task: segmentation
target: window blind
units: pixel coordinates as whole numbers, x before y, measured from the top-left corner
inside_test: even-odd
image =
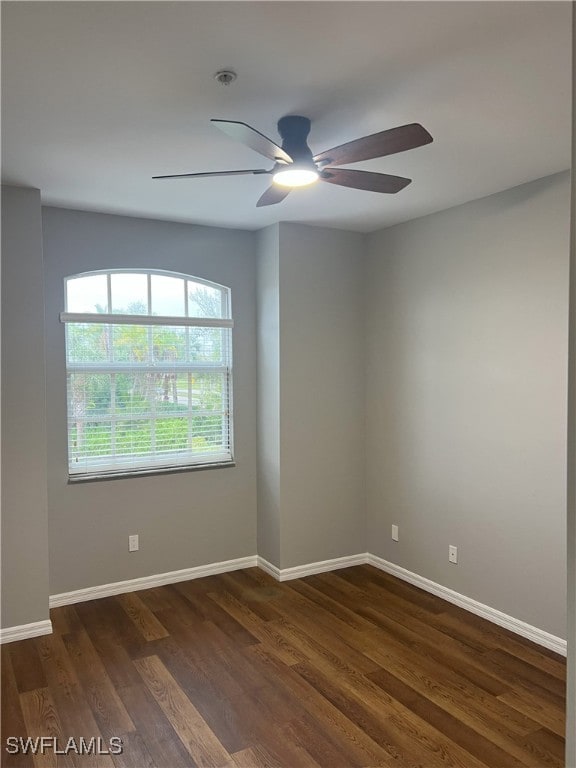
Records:
[[[147,273],[148,283],[148,301],[139,306],[141,313],[65,312],[60,316],[66,327],[69,470],[71,476],[77,477],[230,462],[232,458],[232,320],[228,317],[157,315],[151,313],[153,299],[151,273]],[[219,295],[208,306],[226,310],[229,305],[228,296]],[[184,307],[199,308],[190,298],[196,294],[186,285]],[[81,295],[81,286],[75,284],[74,296]],[[111,272],[106,275],[113,287]],[[191,283],[189,279],[180,278],[183,283]],[[218,286],[220,293],[228,289]]]

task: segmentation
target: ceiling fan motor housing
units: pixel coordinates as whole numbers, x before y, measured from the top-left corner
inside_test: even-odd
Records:
[[[283,141],[282,148],[293,160],[295,164],[304,165],[315,167],[312,153],[306,142],[307,137],[310,131],[311,122],[307,117],[293,115],[283,117],[279,120],[277,125],[278,131]]]

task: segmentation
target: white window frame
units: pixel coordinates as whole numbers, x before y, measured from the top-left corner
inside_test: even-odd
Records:
[[[118,268],[85,272],[67,276],[64,282],[66,311],[60,313],[60,321],[67,326],[76,323],[95,323],[107,328],[114,325],[165,326],[189,328],[216,328],[229,329],[223,349],[223,361],[217,365],[211,362],[172,362],[168,365],[151,362],[139,364],[106,361],[81,363],[69,361],[68,336],[66,332],[66,378],[72,373],[160,373],[165,370],[193,373],[222,373],[225,381],[225,405],[223,411],[223,431],[227,438],[227,446],[220,453],[194,453],[192,449],[148,457],[142,455],[138,463],[134,462],[135,453],[124,456],[114,455],[110,462],[104,457],[96,457],[91,461],[84,461],[82,467],[75,464],[71,441],[71,425],[78,422],[78,417],[71,415],[68,401],[67,436],[69,475],[70,482],[198,469],[209,469],[226,466],[234,466],[232,385],[233,381],[232,356],[232,330],[234,323],[231,314],[231,292],[229,287],[191,275],[172,271],[155,269]],[[129,273],[147,276],[147,315],[111,313],[111,275]],[[107,313],[93,312],[68,312],[68,281],[98,275],[107,276]],[[152,315],[151,277],[155,275],[181,279],[183,286],[185,316]],[[222,304],[222,317],[188,317],[189,306],[188,282],[220,291]],[[188,396],[188,417],[195,415],[192,409],[192,397]],[[150,414],[150,422],[154,423],[158,416]]]

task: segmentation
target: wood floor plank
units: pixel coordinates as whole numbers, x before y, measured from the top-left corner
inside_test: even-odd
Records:
[[[250,608],[251,612],[258,616],[263,621],[269,621],[278,618],[280,614],[276,610],[268,601],[262,599],[262,589],[261,585],[255,585],[254,581],[242,571],[238,571],[230,574],[222,574],[220,578],[227,591],[239,599]]]
[[[147,641],[155,640],[169,636],[167,631],[135,592],[132,592],[117,596],[117,600],[131,620]]]
[[[510,633],[497,626],[485,620],[478,624],[469,620],[467,615],[464,621],[461,615],[456,615],[451,611],[447,610],[435,618],[447,633],[456,638],[463,638],[469,644],[478,643],[480,652],[484,653],[489,649],[498,648],[507,651],[516,658],[521,659],[542,670],[564,681],[566,676],[566,664],[564,658],[525,639]],[[467,614],[462,608],[460,614]]]
[[[6,768],[32,768],[34,764],[31,756],[20,751],[14,754],[5,751],[5,745],[8,746],[7,739],[12,738],[26,737],[27,730],[23,715],[17,686],[12,665],[10,645],[0,645],[1,661],[0,722],[0,732],[2,740],[2,765]],[[19,645],[26,647],[27,641],[20,641]]]
[[[118,693],[122,688],[137,685],[141,682],[137,672],[131,663],[131,659],[125,648],[117,643],[117,641],[104,631],[100,634],[96,631],[89,630],[89,634],[91,642],[101,661],[105,669],[107,674]]]
[[[254,582],[265,587],[278,587],[279,583],[273,576],[256,566],[242,570],[243,573]]]
[[[386,696],[382,695],[380,707],[374,699],[350,697],[345,683],[341,685],[340,681],[321,673],[309,664],[296,666],[296,670],[327,699],[340,709],[347,717],[355,723],[377,743],[383,746],[400,764],[448,765],[460,768],[485,768],[485,764],[440,732],[408,707],[404,707],[402,714],[398,714],[398,707],[387,707]]]
[[[487,721],[492,719],[496,730],[507,735],[523,735],[530,732],[539,726],[538,722],[521,713],[515,708],[508,705],[501,706],[506,695],[492,696],[448,667],[442,668],[408,648],[401,642],[389,638],[385,648],[375,643],[366,652],[372,659],[380,661],[380,666],[406,682],[417,690],[424,691],[429,698],[436,701],[444,700],[452,705],[461,706],[478,713],[478,717]]]
[[[210,593],[209,597],[229,613],[274,653],[282,661],[287,664],[295,664],[304,660],[304,656],[296,651],[269,623],[263,621],[238,599],[229,593]]]
[[[265,736],[265,742],[255,741],[254,746],[257,760],[270,766],[294,766],[294,768],[318,768],[318,764],[304,747],[294,739],[290,731],[292,723],[281,725],[271,723],[269,731]],[[248,761],[248,756],[240,750],[232,756],[235,763],[244,762],[248,768],[254,768]]]
[[[446,737],[487,766],[507,766],[509,759],[507,752],[484,735],[449,712],[384,669],[378,671],[369,677],[387,693],[416,715],[431,725]]]
[[[135,660],[134,663],[148,688],[164,712],[174,729],[196,763],[207,768],[222,768],[233,767],[233,762],[229,754],[224,748],[205,722],[198,711],[157,656],[151,656]]]
[[[324,612],[328,612],[353,629],[360,632],[373,630],[373,623],[358,614],[356,610],[356,606],[352,609],[345,606],[312,585],[305,580],[293,580],[289,584],[291,590],[300,594],[305,597],[316,606],[316,610]]]
[[[154,614],[161,613],[175,612],[184,620],[185,616],[189,621],[185,622],[191,625],[204,621],[204,616],[196,607],[193,602],[186,599],[186,596],[179,587],[179,583],[172,585],[167,585],[151,590],[145,590],[138,593],[140,597],[145,604]],[[205,593],[194,590],[194,594],[199,594],[205,602]],[[195,585],[197,580],[183,584]]]
[[[46,687],[46,680],[40,657],[38,650],[36,638],[32,638],[26,645],[19,643],[12,643],[8,647],[17,686],[20,693]]]
[[[363,764],[361,757],[354,748],[354,744],[346,739],[340,739],[338,733],[329,731],[323,727],[321,721],[312,714],[307,714],[299,720],[286,725],[285,729],[291,741],[311,756],[316,762],[336,768],[360,768]]]
[[[318,768],[320,764],[315,761],[306,750],[291,741],[288,734],[282,733],[276,744],[275,749],[271,751],[262,745],[258,744],[237,752],[232,755],[235,765],[239,768],[278,768],[287,764],[287,760],[291,760],[290,764],[296,768]],[[275,755],[274,752],[281,753]]]
[[[154,615],[166,630],[169,637],[177,636],[180,642],[187,642],[191,653],[199,660],[216,649],[215,648],[227,644],[227,637],[218,630],[214,631],[207,623],[201,613],[173,586],[168,586],[163,589],[163,603],[160,607],[158,597],[153,602],[159,606],[152,611]],[[136,655],[141,656],[154,655],[156,647],[161,647],[166,635],[155,641],[151,641],[141,648]],[[147,596],[142,599],[147,604]]]
[[[412,603],[404,597],[399,596],[381,588],[374,584],[369,584],[366,590],[369,596],[369,603],[361,607],[360,614],[377,624],[379,617],[386,616],[400,620],[404,625],[425,636],[439,640],[441,644],[449,642],[462,654],[472,655],[485,652],[487,648],[487,643],[478,638],[477,633],[467,633],[458,632],[462,625],[446,630],[444,619],[445,613],[432,612]]]
[[[255,742],[273,751],[276,729],[284,722],[302,714],[302,703],[290,694],[275,680],[264,674],[262,668],[248,667],[248,660],[240,649],[223,657],[205,658],[202,662],[201,668],[180,651],[165,640],[159,655],[195,707],[229,753],[240,751]]]
[[[42,688],[20,694],[20,701],[26,726],[27,735],[33,738],[49,737],[55,739],[59,749],[48,748],[44,751],[39,751],[33,758],[35,768],[68,768],[73,767],[77,764],[72,753],[60,755],[57,751],[63,751],[67,741],[64,735],[57,711],[48,688]]]
[[[553,707],[548,703],[544,704],[534,695],[527,691],[514,690],[498,696],[498,700],[505,703],[527,717],[559,736],[565,735],[565,712],[555,706]]]
[[[254,741],[266,744],[266,738],[270,728],[270,723],[292,715],[292,709],[285,714],[287,704],[280,699],[270,700],[261,686],[265,683],[261,676],[259,685],[255,685],[250,673],[247,678],[239,677],[238,669],[244,669],[238,650],[224,660],[221,656],[212,658],[206,657],[199,664],[179,647],[174,637],[162,642],[158,655],[219,740],[229,753],[239,751],[249,746]],[[294,700],[293,705],[297,706],[298,702]]]
[[[100,738],[105,746],[113,735],[123,740],[124,751],[117,755],[2,755],[5,768],[30,768],[58,765],[82,768],[263,768],[563,768],[566,661],[552,652],[368,565],[279,583],[257,567],[52,609],[54,634],[2,647],[2,735],[26,738],[33,735]]]
[[[127,614],[115,597],[79,603],[76,607],[77,613],[94,642],[95,637],[112,652],[113,647],[120,648],[129,656],[141,654],[145,655],[148,642]]]
[[[162,610],[157,613],[160,620],[169,632],[170,636],[175,638],[177,642],[188,647],[190,656],[200,665],[205,658],[217,655],[224,655],[229,652],[234,652],[236,647],[233,641],[216,626],[210,622],[192,619],[183,610],[178,612]],[[139,655],[152,655],[155,648],[162,647],[165,637],[155,643],[151,643],[150,653]]]
[[[522,765],[527,756],[526,751],[518,746],[516,739],[528,733],[538,724],[524,713],[509,705],[502,709],[497,705],[501,700],[482,695],[475,696],[469,691],[463,693],[456,684],[440,680],[437,674],[431,675],[429,669],[416,671],[411,664],[388,657],[382,666],[423,695],[439,707],[455,717],[502,749],[508,756],[508,768]],[[515,711],[522,716],[515,718]],[[443,670],[443,674],[448,674],[448,670]]]
[[[292,591],[287,591],[286,597],[282,603],[284,616],[292,625],[296,626],[304,632],[313,635],[318,642],[328,644],[335,653],[346,663],[364,673],[374,671],[378,665],[357,649],[361,646],[361,638],[358,632],[327,612],[320,613],[314,605],[305,598]]]
[[[362,584],[366,584],[365,588],[372,584],[379,586],[387,592],[394,594],[416,605],[420,605],[432,613],[439,613],[445,610],[446,602],[437,596],[429,593],[421,588],[400,579],[369,564],[358,567],[357,571],[348,568],[340,573],[341,578],[348,580],[357,577]]]
[[[508,634],[504,635],[497,635],[494,641],[497,647],[506,651],[516,658],[523,660],[535,667],[566,682],[566,662],[564,657],[549,650],[536,645],[536,644],[518,636],[511,637]]]
[[[235,765],[239,768],[272,768],[278,764],[276,760],[260,745],[254,745],[254,746],[246,748],[235,753],[232,756]]]
[[[72,666],[62,639],[60,635],[49,635],[38,638],[39,649],[49,689],[57,709],[63,732],[65,738],[73,737],[77,739],[102,736],[87,702],[85,694]],[[113,762],[108,755],[90,755],[83,755],[83,765],[89,768],[113,768]]]
[[[62,635],[68,634],[72,632],[77,631],[83,627],[75,605],[66,605],[51,609],[50,616],[54,633]]]
[[[150,588],[138,591],[138,595],[150,611],[155,612],[161,610],[173,608],[171,597],[174,590],[167,587],[172,587],[176,585],[165,585],[158,587]]]
[[[157,654],[206,722],[229,753],[242,750],[250,746],[252,737],[251,722],[246,716],[246,703],[242,700],[243,690],[220,666],[215,658],[212,664],[209,660],[198,664],[173,637],[164,640]]]
[[[202,621],[209,622],[230,638],[235,645],[251,645],[259,642],[251,633],[227,612],[211,600],[206,600],[204,596],[200,595],[194,590],[189,589],[190,582],[182,582],[174,586],[176,589],[194,609],[200,617]]]
[[[154,768],[195,768],[195,763],[187,750],[177,736],[171,724],[135,669],[140,684],[122,687],[119,693],[126,708],[137,728],[137,733],[140,737],[152,759]],[[127,750],[123,760],[129,768],[140,768],[138,752],[131,757]],[[128,750],[132,734],[128,734],[127,741]]]
[[[565,701],[566,691],[566,684],[564,679],[559,679],[555,676],[544,671],[524,660],[516,657],[504,649],[495,649],[484,654],[482,661],[483,665],[501,678],[512,683],[521,682],[523,686],[542,694],[547,690],[551,695],[550,700],[561,702]]]
[[[509,683],[494,675],[489,674],[482,662],[478,660],[478,655],[456,640],[428,627],[425,623],[413,617],[404,615],[387,607],[385,608],[360,608],[361,614],[372,618],[379,629],[385,631],[387,637],[392,638],[411,650],[436,663],[441,667],[446,667],[470,683],[493,695],[499,695],[509,690]],[[370,646],[380,633],[369,632],[359,641],[363,646],[366,641]]]
[[[89,705],[102,733],[106,738],[117,737],[135,730],[134,725],[115,689],[103,663],[96,651],[86,631],[83,629],[79,632],[64,636],[63,641],[84,691]]]
[[[246,653],[257,656],[264,668],[268,667],[268,674],[300,701],[307,712],[323,725],[324,730],[334,735],[340,741],[345,741],[355,750],[358,762],[368,766],[388,765],[393,757],[382,745],[375,741],[353,721],[344,714],[315,687],[308,682],[297,670],[299,665],[287,666],[283,664],[261,647],[247,649]]]
[[[341,653],[343,644],[338,641],[334,643],[326,643],[324,637],[320,637],[308,626],[304,629],[292,623],[289,616],[269,623],[276,633],[283,637],[286,643],[295,649],[301,656],[303,661],[311,661],[324,667],[328,666],[334,673],[345,672],[358,676],[362,673],[373,670],[373,665],[368,667],[363,663],[358,666],[354,663],[348,663],[349,659]]]
[[[515,736],[524,734],[537,727],[537,723],[526,716],[520,711],[510,706],[501,707],[502,702],[493,697],[486,696],[482,691],[462,691],[459,681],[446,681],[453,674],[447,668],[439,675],[415,655],[411,655],[408,663],[405,658],[406,652],[401,647],[397,658],[390,650],[392,644],[387,640],[386,650],[375,645],[372,658],[388,668],[437,704],[450,712],[458,712],[461,720],[489,738],[508,753],[510,766],[520,766],[526,754],[514,741]],[[338,676],[345,685],[350,696],[361,699],[377,711],[381,703],[378,695],[365,679],[325,651],[315,653],[314,645],[295,634],[293,629],[283,624],[282,629],[292,644],[300,650],[311,649],[309,660],[313,665],[330,675]],[[385,701],[392,713],[400,717],[405,713],[390,699]],[[418,672],[418,664],[424,664],[424,669]]]
[[[543,766],[553,766],[553,768],[561,768],[564,766],[565,750],[564,738],[554,734],[544,727],[526,737],[520,742],[526,749],[532,753],[537,761]]]
[[[540,655],[545,656],[552,660],[564,663],[563,657],[548,648],[536,644],[532,641],[505,628],[488,621],[477,615],[465,610],[459,606],[451,603],[446,602],[444,605],[445,612],[453,615],[457,621],[467,625],[477,631],[480,635],[485,633],[492,638],[492,644],[498,646],[503,642],[509,641],[523,646],[528,650],[537,650]]]
[[[392,593],[421,608],[431,613],[441,613],[444,609],[445,603],[439,598],[419,588],[376,569],[371,566],[359,566],[365,568],[369,576],[369,582],[374,581],[382,585],[388,593]],[[343,585],[350,584],[348,568],[346,573],[338,571],[333,574],[320,574],[317,578],[326,585],[332,585],[332,588],[342,593],[347,592],[350,596],[366,594],[366,587],[356,587],[357,592]],[[327,578],[325,577],[333,575],[334,579]]]
[[[122,734],[122,751],[118,754],[114,754],[112,759],[116,768],[150,768],[158,768],[159,763],[153,759],[143,737],[139,734],[135,732],[130,732]],[[164,754],[162,759],[165,765],[169,765],[172,767],[173,763],[166,762],[166,755]]]
[[[356,752],[353,762],[365,765],[387,765],[390,760],[398,757],[389,744],[373,738],[373,735],[367,732],[326,696],[317,679],[309,680],[302,671],[305,667],[322,669],[327,676],[335,675],[349,696],[349,702],[353,701],[352,691],[356,686],[359,690],[358,697],[363,704],[367,704],[382,717],[388,712],[395,711],[404,716],[407,712],[402,706],[377,690],[373,684],[356,671],[341,663],[336,656],[324,649],[318,649],[313,645],[303,642],[302,646],[312,657],[308,663],[294,666],[290,670],[299,674],[301,687],[303,682],[307,684],[302,699],[306,703],[309,715],[327,724],[327,731],[335,741],[347,745]],[[285,627],[286,632],[294,632],[293,628]],[[299,643],[297,637],[292,636],[293,641]]]

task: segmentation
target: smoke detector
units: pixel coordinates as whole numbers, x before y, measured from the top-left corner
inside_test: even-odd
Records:
[[[237,74],[232,70],[222,70],[215,73],[213,78],[223,85],[228,86],[237,79]]]

